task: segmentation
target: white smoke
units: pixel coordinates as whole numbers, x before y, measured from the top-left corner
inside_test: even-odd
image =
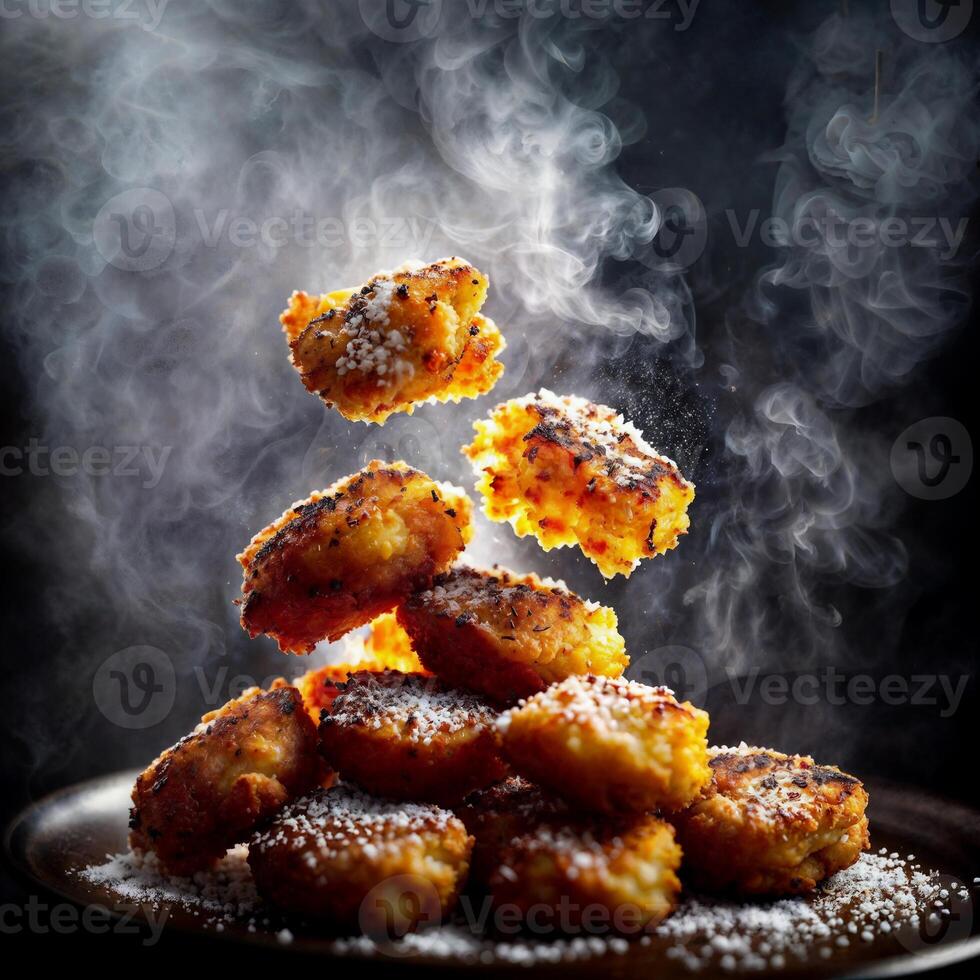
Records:
[[[354,284],[408,259],[462,254],[488,273],[493,287],[487,309],[509,336],[508,371],[493,399],[524,393],[550,380],[560,358],[574,351],[577,361],[564,384],[590,395],[590,367],[602,338],[638,334],[663,343],[686,332],[683,308],[671,282],[646,271],[620,289],[602,286],[604,264],[644,254],[658,229],[658,210],[617,176],[613,165],[625,139],[639,139],[641,128],[624,133],[601,110],[618,85],[610,63],[586,56],[588,22],[474,17],[447,4],[439,31],[401,43],[384,41],[365,24],[358,4],[214,2],[169,5],[155,31],[119,21],[22,17],[5,22],[4,74],[17,81],[6,145],[24,161],[11,178],[10,196],[18,205],[0,218],[13,263],[14,301],[8,327],[25,375],[32,379],[31,431],[44,447],[134,447],[166,462],[160,475],[143,465],[137,478],[83,472],[36,481],[32,511],[44,519],[20,527],[21,545],[50,569],[47,630],[63,640],[42,666],[66,704],[60,726],[100,723],[84,696],[96,667],[115,650],[137,643],[159,647],[176,665],[183,714],[167,723],[176,735],[200,706],[194,679],[226,662],[256,678],[305,666],[283,661],[267,641],[248,642],[237,625],[238,549],[284,507],[378,455],[404,456],[440,477],[472,485],[458,447],[468,440],[471,422],[495,402],[425,408],[382,429],[350,425],[305,393],[288,363],[277,316],[292,289],[323,290]],[[477,559],[516,557],[511,532],[484,524]],[[38,751],[63,751],[55,734],[43,742],[38,718]],[[131,247],[154,232],[149,251]]]
[[[831,596],[844,583],[877,590],[897,587],[907,572],[907,550],[893,529],[902,504],[887,463],[892,439],[914,416],[890,430],[861,412],[914,381],[916,370],[963,319],[969,299],[962,268],[971,256],[956,253],[977,191],[974,171],[980,145],[980,128],[969,112],[977,93],[978,64],[946,49],[912,42],[891,22],[854,14],[831,16],[814,34],[786,92],[787,137],[770,158],[779,162],[772,209],[785,230],[778,262],[761,273],[744,311],[732,314],[732,333],[754,332],[755,343],[725,368],[730,383],[752,398],[725,431],[730,501],[712,516],[711,572],[687,592],[687,603],[703,617],[702,641],[717,666],[738,670],[781,662],[797,667],[818,662],[887,662],[894,649],[885,641],[856,651]],[[883,51],[878,114],[874,119],[874,54]],[[895,618],[903,616],[902,590],[894,591]],[[859,227],[864,236],[855,243],[840,232]],[[908,232],[900,245],[889,239],[888,229]],[[759,370],[759,347],[766,348],[766,368]]]
[[[170,2],[154,31],[114,20],[21,18],[5,22],[2,71],[10,91],[4,151],[22,161],[7,174],[9,208],[0,218],[8,255],[9,333],[31,390],[25,414],[43,446],[148,448],[136,478],[82,472],[33,482],[31,518],[17,527],[22,547],[50,567],[47,632],[62,642],[29,668],[63,699],[62,717],[27,719],[24,730],[39,755],[65,755],[64,736],[77,723],[113,742],[84,692],[103,659],[136,642],[160,647],[177,666],[181,710],[152,739],[155,747],[181,732],[201,705],[194,670],[226,663],[258,679],[275,670],[299,671],[264,640],[248,641],[237,625],[238,549],[284,507],[378,455],[401,456],[441,478],[473,483],[458,449],[492,403],[541,386],[603,398],[627,412],[659,447],[697,470],[694,527],[678,551],[606,589],[590,567],[567,553],[547,555],[482,520],[473,557],[564,573],[584,594],[616,605],[629,638],[692,644],[719,666],[827,651],[842,615],[825,587],[887,588],[903,578],[904,548],[891,531],[897,507],[887,473],[886,435],[864,427],[857,411],[908,380],[959,319],[966,295],[956,264],[935,248],[850,250],[822,237],[806,247],[789,242],[728,326],[734,338],[727,363],[707,362],[696,335],[689,287],[645,262],[662,218],[651,201],[618,176],[617,159],[629,144],[672,138],[617,98],[619,46],[586,18],[472,16],[467,4],[437,4],[441,19],[411,37],[391,39],[357,2]],[[963,114],[976,86],[976,66],[856,17],[822,26],[786,94],[787,131],[772,209],[791,227],[829,211],[881,221],[920,210],[952,220],[972,201],[978,130]],[[464,254],[492,279],[487,311],[508,335],[507,372],[492,396],[456,407],[429,406],[380,428],[347,424],[304,391],[286,357],[276,317],[292,289],[323,290],[355,284],[410,257],[428,258]],[[133,265],[110,258],[114,208],[134,235],[156,222],[162,237]],[[888,83],[873,125],[868,51],[887,47]],[[697,436],[713,417],[697,403],[721,390],[733,410],[715,413],[719,432]],[[147,746],[113,746],[114,758],[141,761]],[[633,63],[658,57],[654,47],[633,45]],[[145,461],[166,455],[161,476]]]

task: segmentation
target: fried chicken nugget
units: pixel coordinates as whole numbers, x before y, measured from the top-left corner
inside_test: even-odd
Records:
[[[497,908],[517,906],[526,925],[540,933],[544,929],[580,932],[636,934],[653,927],[675,909],[681,885],[676,874],[682,856],[671,826],[650,814],[627,817],[544,821],[532,830],[517,837],[502,851],[498,866],[489,877],[489,891]]]
[[[817,766],[811,758],[784,754],[768,749],[742,745],[736,748],[711,748],[711,781],[700,798],[688,808],[669,817],[675,825],[685,853],[685,868],[695,885],[706,890],[751,895],[791,895],[810,891],[822,880],[854,863],[869,845],[868,824],[865,811],[869,797],[860,781],[834,767]]]
[[[674,548],[689,526],[688,507],[695,495],[694,486],[682,476],[676,464],[647,445],[639,431],[612,409],[575,396],[558,396],[546,389],[496,406],[488,420],[475,422],[476,439],[462,450],[474,466],[487,518],[500,523],[509,522],[518,536],[534,535],[545,550],[577,544],[607,579],[619,573],[628,577],[641,560]]]
[[[485,885],[500,863],[504,851],[517,838],[532,831],[547,820],[556,821],[567,820],[570,812],[566,803],[558,797],[548,793],[522,777],[514,775],[468,795],[456,812],[475,841],[470,864],[470,880]]]
[[[171,874],[188,874],[206,867],[231,847],[246,839],[258,823],[274,814],[283,804],[320,784],[328,771],[319,753],[316,727],[304,709],[297,689],[288,687],[265,693],[255,687],[206,716],[193,732],[162,753],[137,779],[132,795],[130,843],[134,850],[153,851]]]
[[[398,619],[407,632],[423,664],[449,684],[478,692],[504,705],[544,689],[549,683],[580,672],[620,676],[629,662],[614,610],[582,599],[555,582],[532,575],[519,575],[498,567],[489,572],[459,566],[436,578],[431,589],[412,595],[397,611]]]
[[[392,608],[415,590],[428,587],[437,573],[446,570],[471,537],[471,503],[462,489],[436,481],[401,462],[386,464],[374,459],[361,471],[338,481],[329,488],[293,505],[281,518],[257,534],[238,559],[244,570],[241,624],[252,637],[265,633],[275,638],[283,652],[309,653],[320,639],[334,640]]]
[[[355,782],[373,794],[396,799],[421,800],[445,804],[458,802],[470,791],[505,777],[507,769],[501,758],[494,726],[497,713],[474,695],[448,688],[433,677],[387,670],[379,674],[366,671],[351,674],[320,723],[322,755],[346,782]]]
[[[425,265],[409,263],[389,273],[379,273],[363,286],[313,297],[303,292],[294,293],[280,319],[290,345],[292,363],[300,373],[305,387],[349,419],[383,423],[394,412],[413,413],[415,406],[426,401],[458,401],[488,392],[503,372],[503,365],[496,359],[505,346],[504,338],[492,320],[479,314],[488,289],[488,279],[465,260],[453,257]]]
[[[367,637],[346,637],[345,642],[350,641],[345,652],[350,658],[340,663],[330,664],[308,671],[291,682],[281,677],[272,683],[272,688],[295,686],[300,692],[306,708],[317,724],[324,708],[329,710],[340,691],[340,685],[346,682],[350,674],[360,671],[382,672],[387,669],[428,675],[411,646],[408,636],[398,623],[394,613],[387,613],[371,621]]]
[[[263,897],[286,911],[371,933],[397,925],[399,933],[442,918],[450,910],[465,879],[472,842],[463,825],[451,812],[430,804],[400,803],[376,799],[342,783],[330,789],[318,791],[284,809],[271,825],[251,838],[248,859],[257,889]],[[387,918],[393,914],[404,920],[396,924]]]
[[[666,688],[656,688],[620,678],[573,676],[526,700],[499,717],[498,728],[502,736],[504,755],[518,772],[588,810],[607,813],[644,811],[662,807],[675,809],[690,803],[710,778],[706,736],[709,720],[707,713],[686,702],[680,704]]]

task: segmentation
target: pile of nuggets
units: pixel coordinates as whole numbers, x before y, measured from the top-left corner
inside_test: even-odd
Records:
[[[369,931],[380,910],[399,908],[404,931],[450,916],[462,894],[486,896],[525,925],[550,909],[563,929],[637,934],[654,927],[677,906],[682,878],[700,890],[746,896],[800,895],[853,862],[868,845],[867,794],[858,780],[828,765],[758,747],[708,747],[708,714],[665,689],[624,679],[629,662],[614,610],[576,596],[559,582],[498,568],[474,569],[459,559],[472,535],[472,504],[464,491],[400,463],[376,462],[295,504],[242,551],[241,623],[251,636],[272,636],[284,652],[308,653],[321,641],[348,637],[349,660],[249,691],[215,711],[141,773],[133,791],[130,844],[178,875],[192,875],[244,842],[257,889],[270,906],[335,929]],[[544,548],[577,543],[604,575],[629,574],[640,559],[669,550],[686,530],[693,487],[610,408],[545,392],[499,406],[464,452],[475,464],[487,515],[539,539]],[[446,400],[487,391],[503,368],[492,357],[504,344],[492,322],[479,316],[487,278],[459,259],[378,275],[363,287],[314,298],[297,292],[282,318],[294,362],[308,386],[349,417],[377,421],[426,399]]]

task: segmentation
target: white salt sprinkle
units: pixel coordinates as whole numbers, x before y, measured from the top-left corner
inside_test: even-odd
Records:
[[[665,944],[664,956],[692,972],[719,970],[729,973],[783,968],[816,957],[826,960],[848,948],[852,934],[865,944],[904,928],[917,928],[921,918],[944,889],[933,871],[926,874],[887,853],[862,856],[852,867],[835,875],[811,896],[744,904],[689,895],[674,914],[653,931],[638,938],[639,945]],[[294,941],[291,930],[269,925],[251,880],[244,846],[230,852],[213,870],[185,878],[166,876],[153,856],[111,855],[104,864],[79,871],[83,880],[109,886],[119,897],[155,906],[176,905],[213,913],[202,921],[203,927],[223,932],[231,923],[272,936],[283,945]],[[459,920],[406,936],[397,942],[399,954],[458,960],[467,963],[534,965],[627,954],[638,944],[616,936],[587,936],[538,939],[523,936],[495,940],[474,932],[464,920]],[[369,956],[390,954],[391,948],[362,935],[330,941],[332,953]],[[360,810],[360,818],[372,819],[372,804],[351,794],[344,807]]]
[[[466,692],[446,688],[433,678],[387,670],[381,673],[361,672],[353,674],[333,704],[330,716],[331,724],[342,726],[367,726],[377,729],[385,725],[395,727],[400,736],[414,742],[429,744],[436,735],[490,728],[496,718],[496,712],[476,696]]]

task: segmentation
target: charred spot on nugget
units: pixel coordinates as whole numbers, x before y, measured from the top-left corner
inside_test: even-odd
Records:
[[[754,896],[794,895],[812,891],[819,882],[854,863],[869,844],[866,810],[868,795],[860,781],[834,767],[817,765],[811,758],[742,745],[736,748],[712,748],[710,755],[711,781],[693,805],[671,816],[684,850],[686,872],[695,886],[708,891]]]
[[[694,497],[694,486],[682,476],[676,464],[646,444],[641,433],[613,409],[575,396],[559,396],[546,389],[496,406],[489,419],[475,422],[476,438],[462,450],[472,463],[488,519],[510,523],[518,536],[535,536],[544,549],[577,545],[607,579],[619,573],[628,577],[641,560],[674,548],[691,523],[686,510]]]
[[[458,401],[488,392],[503,372],[503,364],[497,359],[506,342],[493,321],[479,313],[488,289],[488,279],[465,260],[453,257],[428,264],[409,263],[391,272],[376,274],[365,285],[314,297],[302,292],[294,293],[280,319],[289,342],[292,363],[299,372],[305,387],[348,419],[381,423],[395,412],[412,413],[416,405],[429,401]]]
[[[548,684],[579,672],[619,676],[628,664],[624,641],[618,630],[614,610],[580,598],[561,584],[532,574],[520,575],[498,567],[490,572],[459,566],[436,578],[432,588],[412,595],[396,612],[423,664],[450,684],[478,692],[503,705],[544,689]]]
[[[394,923],[383,918],[393,910],[400,918],[398,933],[441,920],[451,909],[466,877],[472,841],[461,822],[451,813],[432,804],[402,803],[377,799],[343,783],[330,789],[319,791],[285,808],[268,827],[255,834],[250,842],[248,859],[259,895],[280,909],[342,928],[373,933],[375,925],[388,939]]]
[[[694,799],[709,779],[707,735],[708,714],[687,702],[679,703],[669,690],[619,678],[573,676],[526,700],[501,716],[498,722],[504,754],[517,771],[586,810],[613,814],[682,807]]]
[[[153,851],[171,874],[187,874],[206,868],[230,848],[243,841],[261,821],[273,815],[283,804],[320,784],[327,771],[319,752],[317,732],[296,688],[287,687],[268,692],[253,689],[204,717],[196,730],[165,751],[138,777],[132,793],[130,845],[137,851]]]
[[[494,727],[496,712],[472,693],[451,689],[431,676],[388,670],[378,673],[367,671],[352,673],[321,720],[320,737],[324,757],[346,782],[354,782],[375,795],[397,799],[422,800],[445,804],[457,803],[470,791],[503,778],[508,770],[501,757]]]
[[[284,652],[309,653],[321,639],[335,640],[394,607],[416,589],[425,588],[454,561],[471,536],[471,502],[458,487],[436,481],[401,462],[387,464],[375,459],[359,472],[338,481],[329,488],[295,504],[275,522],[256,535],[238,559],[244,570],[241,624],[251,636],[271,635]]]

